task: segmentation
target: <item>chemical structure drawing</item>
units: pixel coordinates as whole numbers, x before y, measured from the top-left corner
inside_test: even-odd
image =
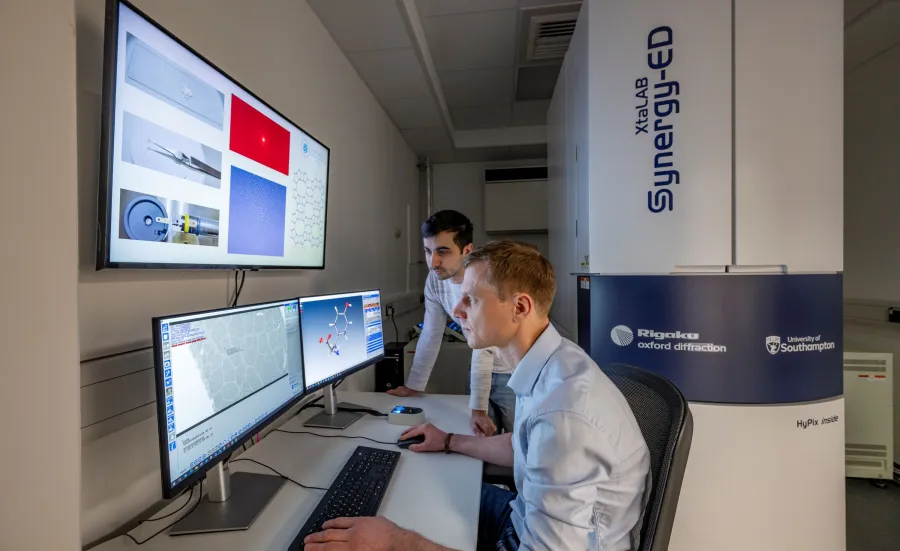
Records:
[[[333,343],[331,341],[332,335],[328,334],[327,338],[320,337],[320,344],[322,343],[326,344],[329,348],[329,356],[333,354],[336,355],[340,355],[340,350],[337,342]]]
[[[346,340],[348,339],[347,332],[348,334],[349,325],[352,325],[352,321],[347,318],[347,310],[351,305],[349,302],[345,302],[344,311],[341,313],[335,305],[335,319],[333,323],[329,324],[330,326],[335,328],[337,338],[338,337],[343,336]],[[343,318],[343,322],[339,321]]]
[[[294,246],[313,247],[323,246],[325,226],[325,200],[326,190],[325,185],[321,178],[311,176],[302,170],[298,169],[294,173],[292,183],[292,198],[295,204],[295,209],[291,214],[289,219],[291,223],[290,236]]]
[[[343,336],[345,340],[349,340],[348,333],[349,327],[353,322],[347,318],[347,310],[352,306],[349,302],[345,302],[343,312],[339,311],[338,307],[334,305],[335,313],[335,320],[328,325],[336,330],[334,335],[330,333],[325,337],[320,337],[319,343],[328,345],[329,351],[329,356],[334,355],[340,355],[339,343],[335,340],[339,337]],[[334,336],[335,342],[331,342]]]

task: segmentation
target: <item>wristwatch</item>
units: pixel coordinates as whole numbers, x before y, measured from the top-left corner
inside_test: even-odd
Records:
[[[444,450],[446,454],[450,454],[451,453],[450,446],[450,442],[453,435],[453,433],[448,433],[445,438],[444,446]]]

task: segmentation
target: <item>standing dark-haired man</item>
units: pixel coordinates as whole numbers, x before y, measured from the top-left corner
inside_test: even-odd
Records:
[[[436,213],[422,224],[422,234],[429,273],[425,285],[425,318],[406,385],[387,391],[392,395],[404,397],[416,395],[424,391],[439,351],[448,314],[459,324],[452,311],[461,298],[461,286],[465,272],[464,261],[473,248],[473,225],[465,215],[453,210],[443,210]],[[514,367],[503,365],[493,349],[473,350],[470,381],[471,428],[477,436],[490,436],[502,429],[510,433],[513,428],[515,409],[515,395],[507,385]]]

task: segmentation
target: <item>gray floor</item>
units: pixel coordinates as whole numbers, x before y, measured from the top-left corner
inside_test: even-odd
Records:
[[[846,493],[847,529],[847,551],[897,551],[900,547],[900,485],[888,481],[886,489],[878,489],[871,481],[859,479],[847,479]]]

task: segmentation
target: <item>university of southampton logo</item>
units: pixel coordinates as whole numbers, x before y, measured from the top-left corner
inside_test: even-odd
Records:
[[[622,325],[612,328],[611,335],[612,341],[617,345],[622,347],[630,345],[634,339],[634,333],[629,327]]]
[[[766,347],[769,353],[773,355],[777,354],[780,348],[781,342],[781,336],[770,336],[766,338]]]

